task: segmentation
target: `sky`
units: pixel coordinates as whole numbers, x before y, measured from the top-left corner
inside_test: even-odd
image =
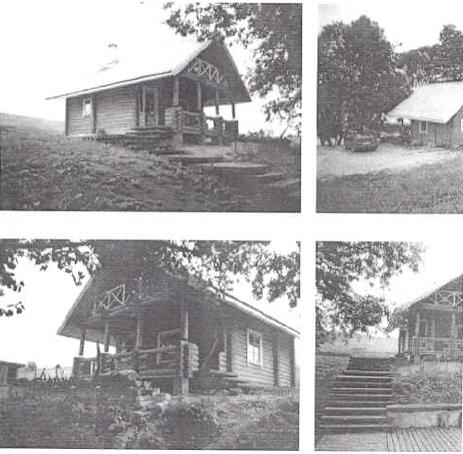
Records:
[[[119,52],[128,52],[148,59],[151,53],[155,55],[157,46],[171,45],[174,53],[176,48],[169,39],[175,34],[164,22],[167,13],[161,8],[164,2],[155,0],[65,0],[43,0],[39,1],[21,0],[1,0],[0,5],[0,42],[8,44],[2,46],[2,70],[0,76],[0,111],[10,113],[64,121],[64,100],[45,101],[45,97],[59,94],[61,88],[69,86],[71,81],[85,79],[108,60],[108,44],[117,43]],[[253,99],[252,103],[238,105],[236,110],[241,132],[271,129],[261,110],[263,100]],[[239,46],[229,48],[241,74],[245,75],[252,60],[250,53]],[[276,121],[272,126],[277,134],[283,130],[283,126]],[[225,106],[220,111],[231,115],[230,109]]]
[[[463,31],[463,12],[461,2],[441,0],[438,5],[434,2],[392,1],[383,2],[373,1],[354,1],[324,4],[319,5],[319,32],[324,25],[334,21],[341,21],[348,23],[362,15],[366,15],[378,23],[385,31],[387,39],[394,45],[401,45],[396,50],[405,51],[422,46],[436,44],[439,39],[439,34],[444,24],[453,24]]]
[[[79,286],[75,285],[72,277],[68,274],[58,271],[55,265],[51,265],[47,271],[41,271],[26,259],[20,259],[17,269],[18,280],[24,280],[26,284],[21,293],[8,293],[0,303],[22,301],[27,309],[22,314],[7,318],[0,316],[0,360],[24,363],[32,361],[37,363],[41,367],[53,367],[57,364],[63,366],[72,366],[73,358],[78,355],[79,340],[56,335],[58,330],[61,325],[67,313],[84,287],[86,280]],[[290,309],[287,300],[283,298],[270,304],[264,300],[258,301],[253,298],[248,283],[239,283],[231,293],[236,297],[258,308],[297,329],[300,329],[300,308]],[[295,241],[273,241],[272,246],[275,251],[282,253],[286,253],[295,249],[296,245]],[[91,357],[96,355],[96,345],[87,341],[85,349],[85,356]]]

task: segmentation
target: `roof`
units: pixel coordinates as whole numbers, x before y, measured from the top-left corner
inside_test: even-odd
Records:
[[[406,99],[389,112],[388,115],[397,118],[405,118],[413,120],[427,121],[445,124],[463,107],[463,81],[459,82],[448,82],[429,84],[418,88]]]
[[[71,307],[57,333],[68,337],[79,338],[79,322],[86,314],[91,301],[103,291],[111,280],[111,271],[107,271],[102,270],[97,274],[89,279]],[[260,309],[229,294],[226,294],[223,302],[245,314],[259,320],[264,323],[279,329],[295,337],[300,335],[299,331]],[[189,294],[204,295],[214,298],[218,301],[218,298],[210,287],[205,289],[203,285],[196,285],[189,277],[175,276],[164,272],[164,276],[166,276],[170,279],[174,279],[177,283],[174,287],[178,287],[180,282],[189,289]],[[87,330],[86,338],[91,341],[100,340],[101,334],[97,331]],[[112,281],[114,284],[121,282],[116,279]],[[208,298],[200,298],[201,302]]]
[[[397,327],[401,317],[414,306],[420,304],[424,303],[437,292],[441,290],[448,289],[457,288],[461,289],[463,286],[463,273],[446,282],[438,287],[428,291],[424,293],[418,297],[403,304],[394,310],[389,321],[387,331],[391,331]]]
[[[85,78],[80,77],[73,85],[62,89],[55,95],[49,97],[46,99],[57,99],[93,93],[113,88],[120,87],[176,76],[186,69],[187,65],[197,57],[207,51],[215,52],[225,68],[235,102],[249,102],[250,98],[239,72],[227,47],[222,43],[215,41],[209,41],[199,42],[195,40],[174,35],[168,35],[168,45],[160,45],[145,51],[141,48],[117,59],[114,64],[106,65],[106,69],[97,71]]]
[[[5,364],[10,367],[18,368],[23,367],[24,367],[24,364],[0,360],[0,365]]]

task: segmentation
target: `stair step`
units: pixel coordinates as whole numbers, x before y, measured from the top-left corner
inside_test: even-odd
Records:
[[[342,407],[334,406],[329,406],[323,410],[328,414],[359,414],[363,415],[376,414],[384,414],[386,410],[384,406],[360,406],[356,407],[348,406],[340,406]]]
[[[347,423],[360,423],[364,422],[369,423],[380,423],[385,424],[388,420],[387,416],[381,415],[324,415],[320,417],[323,421],[330,422],[334,423],[335,422],[346,424]]]
[[[377,407],[377,408],[381,407],[385,408],[384,407],[391,402],[384,400],[352,400],[347,399],[343,400],[332,400],[330,403],[331,406],[336,407],[347,407],[354,408]]]
[[[289,178],[291,179],[287,179],[279,181],[269,184],[269,187],[282,190],[293,189],[297,188],[300,186],[301,182],[300,178]]]
[[[268,182],[272,182],[280,180],[285,177],[286,174],[281,172],[268,172],[270,173],[265,173],[257,175],[254,176],[255,179],[260,182],[264,183]]]
[[[370,376],[387,377],[391,377],[392,379],[392,375],[387,371],[377,371],[361,370],[351,369],[347,369],[342,373],[350,375],[363,376],[363,375]]]
[[[203,170],[209,171],[223,176],[234,176],[251,175],[255,177],[268,169],[267,165],[248,162],[219,162],[217,163],[209,163],[201,164],[199,167]]]
[[[179,154],[169,155],[168,160],[171,162],[177,162],[186,165],[202,164],[211,163],[216,163],[220,162],[224,160],[224,158],[220,156],[205,156],[197,155]]]
[[[389,401],[392,400],[392,394],[381,394],[359,393],[354,393],[336,392],[338,393],[333,393],[333,397],[339,400],[353,399],[354,400],[377,400],[375,401],[381,400],[381,401],[385,400]]]
[[[386,383],[370,382],[362,382],[354,381],[356,382],[340,381],[336,381],[333,386],[333,389],[337,389],[341,388],[342,389],[346,388],[351,389],[356,389],[360,390],[365,389],[372,390],[379,390],[383,391],[392,389],[392,386]]]
[[[358,380],[373,381],[378,382],[391,381],[393,377],[391,376],[393,375],[384,375],[380,376],[376,375],[360,375],[348,373],[344,372],[343,374],[338,376],[337,378],[339,379],[346,380]]]
[[[390,426],[387,424],[347,424],[343,425],[329,424],[322,424],[320,427],[321,429],[326,431],[341,432],[367,431],[386,431],[390,429]]]

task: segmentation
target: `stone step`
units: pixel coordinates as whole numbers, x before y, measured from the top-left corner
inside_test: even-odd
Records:
[[[392,380],[392,376],[390,375],[376,376],[378,375],[362,375],[352,374],[344,372],[343,374],[338,376],[337,378],[338,380],[349,381],[358,381],[375,382],[382,383],[387,382],[391,382]]]
[[[355,386],[349,386],[346,384],[336,384],[332,387],[334,392],[351,393],[360,393],[358,394],[364,393],[369,394],[373,393],[380,394],[388,394],[392,393],[392,387],[388,387],[366,386],[360,386],[359,384],[355,384]]]
[[[353,415],[357,414],[364,415],[384,415],[386,410],[385,406],[375,406],[377,407],[369,406],[354,406],[356,407],[348,406],[330,406],[325,408],[326,414],[335,415]]]
[[[374,400],[350,400],[346,398],[345,400],[331,400],[330,405],[338,408],[341,407],[360,408],[373,407],[377,407],[377,408],[381,407],[385,408],[385,406],[391,402],[388,400],[380,400],[382,399]]]
[[[387,424],[388,420],[387,416],[381,415],[323,415],[321,418],[323,422],[334,424],[356,424],[360,423],[375,424]]]
[[[254,176],[255,180],[262,183],[266,183],[278,181],[284,178],[286,174],[281,172],[268,172],[270,173],[265,173],[259,174]]]
[[[300,187],[301,182],[300,178],[290,178],[282,180],[269,184],[269,187],[273,189],[284,190],[292,190]]]
[[[268,169],[267,165],[248,162],[221,162],[217,163],[208,163],[197,166],[203,170],[219,175],[224,176],[230,176],[234,177],[237,176],[249,175],[256,176],[263,173]]]
[[[178,154],[174,154],[167,157],[170,162],[175,162],[180,163],[183,165],[193,165],[197,164],[216,163],[220,162],[224,160],[224,158],[220,156],[211,156],[203,155],[205,156],[198,155]]]
[[[381,432],[386,431],[390,429],[390,425],[386,424],[338,424],[340,425],[332,424],[322,424],[320,427],[322,430],[332,432],[370,432],[374,431]]]
[[[360,375],[372,376],[385,377],[392,377],[391,373],[388,371],[376,371],[362,370],[350,369],[346,369],[343,373],[344,374],[361,376]]]
[[[389,403],[392,399],[392,394],[381,394],[350,392],[334,392],[332,396],[333,400],[341,400],[364,401],[386,401]]]

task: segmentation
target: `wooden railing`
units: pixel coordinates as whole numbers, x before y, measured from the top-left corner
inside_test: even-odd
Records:
[[[197,134],[202,134],[203,125],[202,118],[202,114],[199,112],[191,112],[184,110],[181,111],[182,117],[182,122],[181,120],[182,130],[184,133]]]
[[[454,357],[459,357],[463,356],[463,340],[459,339],[451,338],[427,337],[415,337],[411,339],[411,350],[413,355],[428,355],[438,357],[443,357],[447,356]]]
[[[100,294],[92,303],[90,309],[90,316],[96,316],[105,313],[109,312],[117,308],[124,306],[128,303],[130,299],[130,295],[126,294],[126,288],[125,284],[121,284],[117,286]]]
[[[199,364],[198,345],[185,341],[181,341],[175,345],[164,346],[164,347],[126,352],[113,355],[104,352],[100,356],[99,365],[97,358],[75,358],[73,374],[77,378],[83,378],[94,375],[98,372],[100,374],[106,374],[113,371],[130,370],[134,370],[138,372],[141,377],[160,378],[172,378],[180,375],[186,377],[191,377],[193,373],[198,370]]]

